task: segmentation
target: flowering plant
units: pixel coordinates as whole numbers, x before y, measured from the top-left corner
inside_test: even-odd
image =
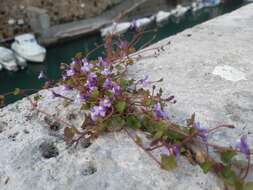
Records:
[[[84,56],[78,55],[74,58],[70,64],[64,64],[61,66],[62,72],[62,79],[58,84],[63,85],[65,89],[61,92],[56,92],[50,88],[53,84],[50,82],[46,82],[45,88],[49,89],[54,96],[63,98],[68,104],[73,103],[82,105],[81,109],[86,110],[85,119],[80,129],[65,122],[64,137],[66,143],[77,146],[81,140],[90,141],[107,132],[125,131],[128,136],[165,170],[172,170],[178,165],[180,155],[188,158],[190,162],[199,164],[204,173],[211,171],[224,181],[225,189],[232,188],[239,190],[245,190],[252,189],[252,182],[245,181],[250,169],[251,152],[247,143],[247,138],[244,134],[235,146],[228,147],[224,147],[209,143],[208,138],[209,134],[221,128],[235,128],[231,125],[224,125],[209,129],[203,128],[199,122],[195,121],[195,113],[188,119],[186,126],[181,126],[171,121],[167,116],[164,110],[165,106],[176,103],[175,96],[164,97],[162,88],[158,89],[157,83],[163,80],[153,81],[149,80],[148,76],[140,80],[127,79],[125,75],[127,71],[128,66],[132,65],[136,60],[141,58],[141,52],[155,50],[155,57],[164,50],[163,46],[155,48],[145,49],[135,53],[133,46],[139,39],[144,31],[137,29],[137,33],[130,42],[122,40],[121,36],[108,35],[105,39],[104,45],[105,57],[99,57],[95,60],[89,60],[89,56],[91,52]],[[234,163],[235,156],[242,153],[247,161],[246,167],[242,168],[238,168]],[[145,136],[150,140],[150,144],[145,144],[135,131],[139,131],[144,132]],[[64,91],[78,91],[78,95],[73,99],[66,97]],[[30,100],[34,108],[40,111],[36,103],[39,99]],[[209,153],[211,148],[220,158],[212,157]],[[160,150],[160,159],[151,153],[156,150]],[[13,93],[17,95],[26,91],[17,89]],[[39,73],[39,79],[45,78],[44,72]],[[3,100],[4,96],[0,98]]]

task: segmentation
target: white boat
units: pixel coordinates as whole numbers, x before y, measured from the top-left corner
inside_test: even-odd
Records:
[[[185,6],[177,5],[176,9],[174,9],[173,16],[177,17],[181,17],[185,15],[186,12],[190,10],[190,7],[186,6],[188,7]]]
[[[0,63],[4,69],[11,71],[17,71],[18,69],[17,62],[16,64],[16,59],[14,55],[13,51],[10,50],[6,48],[2,47],[0,47]]]
[[[46,49],[38,44],[33,34],[24,34],[15,37],[15,41],[12,43],[11,47],[17,55],[29,61],[34,62],[43,62],[45,58],[46,53]]]
[[[137,28],[144,27],[151,23],[153,21],[152,18],[141,18],[136,20],[136,24]]]
[[[105,36],[109,34],[120,34],[125,32],[131,27],[131,23],[129,22],[123,22],[121,23],[114,23],[111,25],[102,29],[101,30],[101,36]]]
[[[15,55],[17,62],[18,65],[22,70],[25,69],[28,65],[25,59],[16,54]]]
[[[167,21],[171,15],[171,12],[159,11],[156,15],[156,22],[157,24],[161,24]]]

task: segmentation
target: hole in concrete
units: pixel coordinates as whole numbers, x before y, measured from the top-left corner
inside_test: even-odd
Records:
[[[89,148],[87,147],[91,146],[92,143],[90,141],[86,140],[82,140],[81,143],[81,147],[84,148]]]
[[[55,121],[51,121],[53,120],[48,117],[46,115],[44,118],[45,123],[49,126],[49,129],[53,131],[57,131],[60,130],[60,123]]]
[[[67,117],[68,120],[75,120],[77,118],[76,114],[72,113],[70,113]]]
[[[19,133],[20,132],[15,132],[17,133],[14,133],[8,136],[8,140],[9,139],[13,141],[16,141],[16,138]]]
[[[39,147],[39,149],[43,158],[49,159],[50,158],[57,157],[59,154],[59,152],[57,148],[54,144],[53,142],[43,142]]]
[[[97,172],[96,166],[95,168],[93,165],[89,165],[88,167],[81,171],[81,174],[85,176],[89,176],[92,175]]]

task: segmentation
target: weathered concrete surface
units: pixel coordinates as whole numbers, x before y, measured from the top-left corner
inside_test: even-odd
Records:
[[[0,110],[0,165],[0,189],[7,190],[28,190],[32,189],[43,190],[55,190],[106,189],[111,190],[126,189],[141,190],[154,189],[169,190],[167,189],[180,190],[190,189],[199,190],[223,190],[222,184],[212,174],[204,175],[198,166],[191,166],[183,157],[179,166],[174,172],[167,172],[162,170],[123,133],[115,135],[109,134],[99,138],[87,148],[80,146],[76,149],[67,149],[63,141],[63,126],[53,125],[42,115],[32,111],[29,101],[25,98]],[[165,81],[160,85],[165,88],[165,92],[176,95],[178,103],[167,110],[171,118],[181,123],[192,113],[196,112],[198,118],[204,127],[211,127],[226,123],[234,124],[239,127],[232,131],[222,130],[210,139],[221,145],[233,143],[242,133],[249,133],[249,140],[252,146],[253,101],[253,69],[251,61],[253,60],[253,40],[252,36],[253,30],[253,3],[237,11],[213,20],[160,42],[156,46],[172,42],[171,46],[165,45],[165,51],[157,58],[150,58],[141,60],[129,70],[129,76],[135,76],[139,78],[147,74],[154,80],[163,77]],[[51,93],[45,91],[40,91],[41,98],[39,107],[61,118],[68,119],[78,127],[81,122],[82,112],[78,111],[78,107],[74,104],[64,110],[61,99],[51,99]],[[232,73],[243,74],[244,78],[238,76],[239,80],[227,80],[231,78],[212,74],[216,67],[226,65],[225,70],[231,72],[228,68],[233,67]],[[76,117],[74,120],[72,111]]]
[[[242,133],[249,134],[249,141],[253,146],[253,129],[252,125],[253,121],[253,53],[253,4],[249,4],[236,11],[212,20],[164,40],[150,47],[159,46],[165,44],[165,51],[161,55],[156,58],[151,58],[140,60],[131,70],[131,75],[139,78],[145,75],[150,75],[151,79],[155,80],[162,77],[165,80],[160,85],[166,89],[166,93],[171,93],[176,96],[177,104],[170,107],[168,110],[169,115],[174,119],[180,122],[184,122],[184,119],[195,111],[198,119],[204,127],[214,127],[221,124],[233,124],[238,127],[233,130],[222,130],[213,136],[213,140],[218,143],[226,145],[232,144]],[[152,55],[153,51],[145,54]],[[172,45],[166,45],[170,41]]]

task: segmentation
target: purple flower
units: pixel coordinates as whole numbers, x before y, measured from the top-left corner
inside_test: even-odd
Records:
[[[104,81],[103,88],[104,88],[108,90],[113,88],[113,83],[111,78],[106,78],[105,83]]]
[[[111,101],[108,97],[103,98],[105,99],[100,100],[100,101],[99,105],[107,109],[110,107],[111,107],[112,102]]]
[[[110,66],[108,62],[103,59],[102,57],[98,57],[98,61],[97,66],[109,67]]]
[[[83,95],[79,93],[76,97],[74,101],[74,103],[78,104],[86,100],[86,97]]]
[[[127,41],[123,41],[121,40],[118,45],[118,47],[121,49],[125,49],[123,50],[128,49],[129,45]]]
[[[105,68],[102,72],[101,70],[101,74],[106,76],[111,74],[111,71],[109,69]]]
[[[155,114],[156,118],[160,119],[164,119],[165,117],[165,113],[161,108],[161,104],[159,103],[157,103],[154,108],[155,112]]]
[[[208,136],[208,130],[204,128],[201,127],[199,122],[195,122],[193,126],[196,130],[198,132],[198,136],[200,136],[203,141],[206,142],[207,142]]]
[[[170,155],[170,153],[169,149],[165,146],[164,145],[161,149],[161,154],[164,155]]]
[[[41,71],[38,76],[38,79],[44,79],[45,77],[45,75],[43,71]]]
[[[171,151],[176,158],[179,158],[180,154],[180,149],[178,145],[173,145],[171,149]]]
[[[73,76],[75,73],[76,72],[72,69],[71,69],[67,70],[66,76],[67,75],[69,77]]]
[[[149,76],[146,75],[144,79],[139,80],[140,84],[144,86],[145,87],[146,87],[150,84],[152,83],[148,80]]]
[[[121,94],[121,90],[119,85],[115,84],[114,84],[111,90],[110,90],[112,93],[113,94],[116,96],[119,96]]]
[[[104,107],[100,106],[93,106],[95,107],[91,108],[90,112],[91,116],[91,118],[94,122],[95,121],[100,117],[104,117],[106,114],[106,109]]]
[[[66,74],[65,76],[64,74],[62,77],[63,80],[66,80],[67,78]]]
[[[81,71],[85,73],[89,72],[93,67],[93,65],[88,63],[89,62],[85,62],[81,68]]]
[[[236,142],[235,148],[246,156],[247,159],[250,159],[250,151],[249,146],[247,140],[247,136],[245,135],[243,135],[237,143]]]

